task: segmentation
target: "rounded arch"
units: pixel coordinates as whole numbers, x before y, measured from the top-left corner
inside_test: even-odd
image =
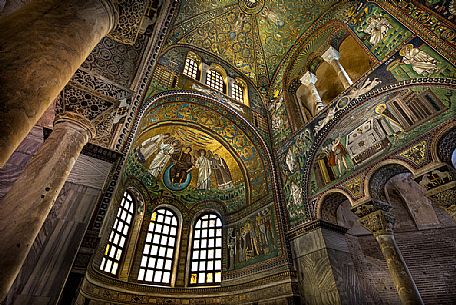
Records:
[[[356,98],[351,98],[347,96],[341,96],[332,103],[332,114],[330,115],[329,110],[324,111],[319,118],[315,121],[316,125],[306,129],[302,132],[310,132],[314,131],[313,141],[309,143],[307,150],[307,161],[304,166],[303,171],[303,185],[309,185],[303,191],[303,201],[307,200],[312,195],[312,190],[310,189],[311,183],[310,184],[312,170],[322,147],[335,126],[342,120],[347,118],[347,116],[354,108],[358,108],[370,100],[375,98],[379,98],[387,94],[395,93],[403,90],[420,86],[426,86],[435,88],[452,89],[453,80],[448,78],[418,78],[396,82],[391,84],[381,85],[365,93],[360,95]],[[393,159],[389,159],[390,161],[386,160],[376,165],[375,168],[386,162],[395,163],[401,165],[414,175],[416,173],[414,168],[409,164],[404,161]],[[364,185],[367,194],[367,184],[366,179]],[[371,169],[370,175],[373,173]],[[300,137],[300,134],[295,135]]]
[[[240,100],[237,96],[236,98],[236,94],[232,93],[231,97],[236,99],[237,101],[241,101],[244,105],[249,106],[250,106],[249,97],[249,93],[248,95],[249,89],[247,83],[244,79],[240,77],[236,77],[233,81],[233,86],[236,85],[237,85],[242,93],[242,100]],[[234,90],[234,88],[231,89]]]
[[[256,162],[255,164],[261,165],[261,172],[263,178],[264,184],[271,186],[270,190],[274,192],[275,202],[280,202],[277,187],[277,174],[276,170],[273,166],[274,162],[269,148],[263,138],[258,132],[256,128],[246,119],[219,100],[213,97],[200,92],[180,90],[178,91],[169,91],[158,94],[146,100],[142,106],[135,121],[135,125],[129,136],[129,140],[130,154],[133,147],[134,139],[140,128],[141,123],[150,110],[158,109],[158,107],[169,107],[173,103],[188,107],[190,102],[194,104],[212,111],[217,114],[217,116],[227,120],[239,129],[244,135],[246,140],[250,140],[255,152],[256,159],[247,158],[245,162]],[[264,188],[262,191],[264,196]],[[199,118],[195,117],[196,121]]]
[[[185,125],[194,128],[203,132],[213,137],[217,141],[222,144],[236,161],[241,171],[244,178],[245,187],[246,191],[246,203],[249,204],[251,203],[251,186],[248,182],[251,177],[245,164],[238,155],[231,145],[224,140],[220,135],[216,133],[212,130],[203,125],[191,122],[185,122]],[[143,129],[140,134],[137,135],[138,138],[150,131],[157,128],[170,125],[173,126],[182,126],[183,122],[175,120],[169,120],[166,122],[159,122],[153,125],[146,129]]]
[[[385,186],[390,179],[400,174],[407,173],[414,175],[414,171],[412,167],[405,162],[397,160],[393,160],[389,159],[379,163],[370,170],[366,176],[364,181],[365,185],[364,189],[366,193],[366,197],[379,200],[384,202],[388,202],[388,200],[385,191]]]
[[[201,216],[208,213],[214,213],[218,215],[221,219],[223,224],[225,225],[226,223],[226,219],[227,213],[225,205],[221,202],[213,201],[204,201],[191,208],[191,213],[193,214],[191,219],[190,222],[192,224]]]
[[[134,199],[136,204],[135,207],[136,213],[140,214],[144,212],[147,208],[147,207],[150,203],[151,202],[149,194],[146,187],[143,184],[143,183],[134,177],[129,177],[126,181],[123,188],[120,188],[130,192]]]
[[[346,192],[342,190],[338,189],[332,189],[327,192],[321,196],[317,203],[317,219],[329,222],[337,225],[337,209],[343,202],[347,200],[353,205],[353,200],[350,195]]]
[[[453,155],[456,149],[456,120],[448,123],[434,138],[435,139],[431,144],[431,154],[433,160],[438,160],[445,163],[449,164],[453,164]]]
[[[243,72],[233,65],[221,57],[204,49],[197,47],[193,45],[184,44],[172,45],[166,46],[162,51],[161,49],[159,58],[162,58],[168,55],[168,53],[176,54],[173,53],[181,54],[180,50],[184,50],[184,52],[193,51],[191,52],[195,53],[203,59],[208,62],[215,62],[220,63],[223,69],[228,72],[229,75],[235,78],[239,77],[243,79],[248,85],[250,91],[254,95],[250,98],[260,98],[261,94],[259,90],[260,86],[259,86],[250,78],[245,76]],[[264,107],[263,103],[261,106]]]

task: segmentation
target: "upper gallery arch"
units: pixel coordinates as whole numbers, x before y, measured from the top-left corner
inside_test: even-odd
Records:
[[[220,1],[200,1],[193,0],[182,2],[179,9],[179,16],[170,34],[168,44],[187,44],[206,50],[222,58],[240,70],[243,74],[251,79],[260,87],[268,85],[273,74],[284,56],[297,40],[309,27],[338,1],[275,1],[271,0],[249,1],[226,0]]]
[[[225,98],[232,98],[232,84],[237,80],[241,80],[245,84],[248,101],[240,103],[240,107],[234,107],[244,116],[251,111],[261,114],[265,114],[266,112],[261,94],[255,82],[243,74],[240,70],[224,60],[222,57],[216,56],[205,50],[187,45],[174,45],[166,48],[159,57],[158,64],[164,68],[174,73],[178,78],[175,88],[199,91],[204,91],[205,87],[207,72],[213,68],[220,72],[224,79],[227,89],[224,93]],[[189,56],[193,57],[198,66],[198,72],[194,78],[198,82],[192,82],[187,79],[180,77],[183,73],[185,69],[186,60]]]

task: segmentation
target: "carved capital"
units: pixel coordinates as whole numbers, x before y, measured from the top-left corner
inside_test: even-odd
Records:
[[[77,117],[79,121],[84,121],[86,126],[90,122],[91,128],[91,142],[102,147],[110,148],[113,136],[113,127],[119,106],[128,106],[128,104],[121,104],[121,101],[115,99],[116,96],[112,97],[100,94],[101,93],[81,86],[71,81],[61,92],[56,105],[56,119],[55,123],[63,118],[73,117]]]
[[[300,80],[301,80],[301,83],[307,86],[315,86],[315,85],[318,80],[315,74],[311,73],[312,72],[307,71]]]
[[[395,219],[391,212],[392,206],[386,203],[379,201],[375,200],[371,200],[371,201],[358,205],[352,208],[352,210],[360,219],[360,223],[367,229],[375,235],[373,236],[384,235],[388,235],[393,234]]]
[[[121,43],[133,45],[135,42],[137,37],[141,30],[141,26],[145,17],[149,4],[149,0],[118,0],[119,21],[113,31],[109,35],[109,37]]]
[[[336,49],[331,46],[326,52],[321,55],[322,59],[327,62],[336,61],[338,61],[340,58],[340,54]]]
[[[70,112],[64,112],[66,113],[61,113],[56,115],[54,122],[54,125],[65,122],[70,122],[88,131],[89,136],[89,140],[90,139],[96,136],[96,130],[93,124],[88,120],[84,117],[76,113]]]

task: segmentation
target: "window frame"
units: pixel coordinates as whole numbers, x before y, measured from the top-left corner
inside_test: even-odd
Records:
[[[199,214],[194,220],[190,229],[191,234],[189,240],[190,245],[187,260],[187,284],[191,287],[220,286],[222,279],[224,246],[223,241],[224,235],[224,226],[221,215],[214,211],[206,211],[206,212]],[[215,216],[215,226],[212,227],[208,226],[208,234],[210,229],[215,229],[214,242],[214,246],[209,246],[209,234],[205,238],[201,235],[197,236],[196,231],[200,230],[205,228],[201,224],[201,229],[197,227],[198,222],[207,216],[209,216],[208,221],[213,220],[209,217]],[[205,258],[201,260],[200,253],[198,253],[198,259],[194,260],[194,255],[195,251],[200,251],[203,250],[208,254],[209,250],[214,250],[214,258],[209,258],[205,253]],[[204,261],[204,270],[193,270],[193,263],[197,263],[199,268],[199,266]],[[205,283],[200,283],[198,278],[200,273],[205,273]],[[208,269],[212,269],[212,282],[207,281]],[[192,276],[196,274],[197,278],[196,283],[192,283]],[[216,273],[220,273],[220,281],[215,281],[216,277]],[[220,257],[216,257],[216,249],[220,249]],[[213,261],[213,268],[208,268],[209,261]],[[202,246],[203,237],[206,241],[206,247]],[[195,249],[195,240],[199,241],[198,247]],[[218,246],[216,239],[221,238],[219,245]],[[218,219],[220,221],[220,225],[216,224]],[[216,261],[219,265],[219,268],[216,268]],[[217,234],[219,229],[220,235]]]
[[[210,88],[216,91],[221,93],[226,94],[226,84],[224,75],[225,74],[213,68],[209,68],[206,73],[206,78],[204,84]],[[218,76],[215,78],[212,76],[214,75]]]
[[[179,257],[180,236],[182,227],[182,221],[179,212],[167,205],[162,205],[155,208],[146,225],[145,226],[145,233],[142,238],[143,238],[141,246],[142,251],[139,251],[137,267],[137,271],[135,274],[135,280],[139,283],[154,286],[159,286],[172,287],[175,281],[177,261]],[[169,225],[170,230],[167,234],[163,234],[163,226],[158,234],[158,242],[154,242],[156,233],[155,229],[158,225],[162,226],[166,223],[156,221],[154,227],[154,231],[150,231],[153,220],[152,221],[153,214],[160,210],[164,210],[170,212],[176,221],[176,225],[172,225],[172,219]],[[169,272],[169,279],[168,283],[161,281],[155,281],[155,271],[162,271],[161,278],[163,281],[163,272]],[[174,246],[170,247],[168,243],[165,246],[161,245],[162,237],[165,236],[168,241],[170,237],[174,238]],[[161,248],[164,248],[165,253],[170,249],[172,249],[172,257],[166,257],[166,253],[161,257],[160,252]],[[164,259],[163,268],[156,268],[159,259]],[[147,281],[146,279],[148,271],[152,271],[152,281]],[[152,246],[158,245],[156,256],[152,254]],[[150,268],[149,263],[150,259],[155,259],[155,264],[153,268]],[[170,269],[165,269],[166,260],[171,261]],[[148,245],[150,249],[147,254],[143,253]],[[141,270],[144,270],[144,275],[142,280],[140,279],[141,275]],[[175,235],[171,235],[172,228],[175,228]],[[143,266],[143,261],[146,256],[146,266]],[[151,233],[150,241],[147,241],[149,233]],[[156,220],[158,220],[158,216],[157,214]],[[165,212],[165,217],[167,216]]]
[[[234,81],[232,84],[231,94],[231,98],[240,103],[245,104],[245,85],[238,81]]]
[[[182,73],[186,76],[192,79],[197,80],[200,73],[198,72],[200,71],[199,62],[195,59],[191,57],[187,56],[185,60],[185,63],[184,68]]]
[[[131,230],[133,226],[136,215],[136,206],[137,204],[134,196],[127,189],[123,194],[113,223],[111,227],[110,232],[106,241],[106,245],[103,250],[101,262],[99,266],[100,271],[114,276],[118,276],[120,272],[130,240]],[[131,216],[129,223],[120,217],[123,214],[118,215],[123,211],[127,211],[127,216]],[[124,238],[123,246],[119,246],[120,243],[112,243],[116,239],[116,235],[120,235],[119,242]],[[130,206],[125,210],[123,203],[129,199]],[[116,249],[113,258],[109,255],[113,248],[114,245]],[[117,231],[120,221],[124,223],[121,230]],[[126,234],[119,231],[123,231],[125,227],[125,222],[128,226]],[[105,270],[108,264],[111,260],[110,271]],[[115,257],[119,249],[120,253],[118,258]],[[113,273],[114,264],[118,264]]]

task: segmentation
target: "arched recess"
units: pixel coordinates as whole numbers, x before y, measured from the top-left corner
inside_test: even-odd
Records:
[[[385,193],[385,186],[388,181],[395,176],[400,174],[407,173],[412,173],[411,170],[403,165],[396,163],[389,163],[378,166],[367,175],[365,183],[366,184],[367,196],[373,199],[379,200],[384,202],[388,202],[388,199]]]
[[[287,89],[285,93],[285,99],[291,123],[293,127],[299,128],[301,120],[307,123],[309,120],[303,117],[303,112],[300,108],[306,109],[312,117],[316,115],[316,106],[312,104],[311,91],[304,85],[294,84],[308,71],[316,75],[318,80],[315,85],[324,103],[327,104],[345,89],[338,77],[337,73],[331,65],[323,60],[320,56],[331,46],[340,52],[340,59],[339,61],[353,81],[357,80],[365,73],[371,69],[377,62],[370,52],[346,24],[337,20],[331,20],[316,29],[308,35],[308,40],[302,42],[296,45],[290,56],[289,64],[285,69],[282,85]],[[315,41],[317,36],[319,41]],[[301,113],[301,118],[297,117]]]
[[[387,203],[393,207],[393,213],[396,219],[395,226],[395,230],[409,230],[424,229],[439,226],[440,222],[433,207],[432,202],[426,197],[424,189],[412,179],[414,170],[404,163],[400,164],[397,162],[388,160],[381,163],[372,170],[368,175],[366,179],[367,188],[369,197]]]
[[[317,218],[322,220],[339,226],[347,229],[347,234],[356,235],[363,235],[370,234],[360,223],[358,217],[351,211],[353,200],[349,194],[341,190],[330,190],[321,197],[318,204]]]
[[[437,140],[432,143],[432,153],[441,161],[448,164],[453,166],[455,169],[455,159],[454,155],[456,150],[456,122],[451,122],[437,138]]]
[[[203,49],[190,45],[178,44],[180,45],[171,45],[162,50],[158,62],[161,65],[166,67],[176,73],[181,74],[184,69],[185,57],[188,52],[192,52],[198,55],[206,66],[206,69],[212,63],[218,63],[221,69],[225,71],[224,76],[228,76],[234,79],[241,79],[246,85],[246,89],[249,103],[248,105],[253,111],[261,113],[266,113],[266,112],[261,95],[258,89],[259,87],[251,78],[247,77],[237,68],[220,57]],[[191,85],[187,87],[184,83],[180,88],[185,89],[190,89]],[[206,81],[201,76],[199,80],[202,84]]]
[[[257,131],[247,120],[215,98],[202,93],[182,90],[183,91],[170,91],[159,94],[145,101],[141,108],[133,130],[130,136],[130,155],[134,153],[135,148],[133,135],[143,133],[148,127],[161,121],[176,121],[202,125],[208,130],[220,135],[228,144],[236,150],[239,157],[249,171],[250,182],[252,183],[252,203],[255,207],[256,201],[269,197],[274,199],[275,203],[279,202],[277,189],[276,174],[269,147]],[[156,114],[160,110],[166,110],[166,116]],[[241,150],[244,145],[250,146],[248,150]],[[232,128],[226,128],[228,122]],[[234,128],[235,134],[230,133]]]
[[[337,225],[337,209],[343,202],[347,201],[351,206],[351,196],[345,192],[341,190],[330,190],[322,196],[319,200],[317,204],[317,218]]]

